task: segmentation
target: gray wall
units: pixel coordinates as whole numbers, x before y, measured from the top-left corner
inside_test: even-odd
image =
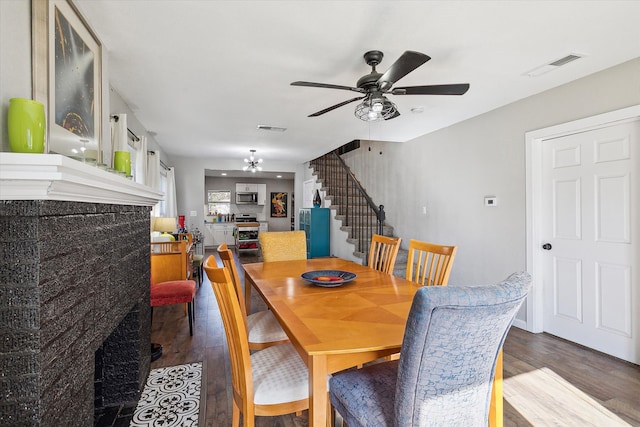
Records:
[[[513,271],[525,269],[525,133],[534,130],[634,105],[640,104],[640,58],[514,103],[406,143],[371,143],[372,151],[365,142],[359,150],[346,154],[345,159],[376,202],[384,204],[387,212],[387,221],[403,239],[403,248],[407,247],[410,238],[460,246],[449,283],[476,284],[493,282],[504,278]],[[497,207],[484,207],[484,198],[487,194],[499,198]],[[427,215],[422,214],[422,207],[427,207]]]
[[[449,284],[472,285],[496,282],[513,272],[526,269],[527,242],[526,237],[525,173],[525,132],[640,104],[640,58],[514,103],[406,143],[389,143],[371,142],[346,155],[345,159],[376,202],[385,205],[387,222],[394,227],[396,235],[403,238],[402,248],[406,248],[411,238],[445,244],[455,244],[459,247]],[[498,197],[497,207],[484,207],[484,196]],[[524,305],[517,318],[527,320]]]

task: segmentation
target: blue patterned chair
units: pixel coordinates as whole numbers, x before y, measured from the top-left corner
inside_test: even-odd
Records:
[[[491,392],[497,357],[514,318],[530,288],[531,278],[527,272],[513,274],[497,285],[470,287],[449,286],[445,287],[423,287],[416,293],[408,318],[399,360],[371,365],[361,369],[348,371],[334,375],[330,381],[330,402],[350,427],[415,426],[487,426]]]

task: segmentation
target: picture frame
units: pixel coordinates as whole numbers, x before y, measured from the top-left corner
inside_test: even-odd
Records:
[[[102,162],[102,44],[71,0],[32,0],[32,75],[33,99],[44,104],[46,120],[46,152],[60,154],[84,161]]]
[[[274,218],[286,218],[288,215],[288,206],[287,202],[288,194],[287,192],[271,192],[271,202],[270,204],[271,208],[270,210],[271,214],[270,216]]]

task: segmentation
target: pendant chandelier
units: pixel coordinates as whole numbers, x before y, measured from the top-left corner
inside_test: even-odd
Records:
[[[250,149],[251,154],[249,158],[245,158],[244,161],[247,164],[243,167],[243,171],[249,171],[253,173],[257,171],[262,171],[262,167],[258,165],[264,160],[260,158],[256,160],[254,154],[257,151],[254,149]]]

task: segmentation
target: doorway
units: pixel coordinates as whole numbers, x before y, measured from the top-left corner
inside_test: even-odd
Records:
[[[527,302],[527,329],[533,332],[547,332],[634,363],[640,363],[640,262],[640,177],[640,106],[636,106],[528,133],[526,137],[527,151],[527,269],[533,273],[534,288]]]

